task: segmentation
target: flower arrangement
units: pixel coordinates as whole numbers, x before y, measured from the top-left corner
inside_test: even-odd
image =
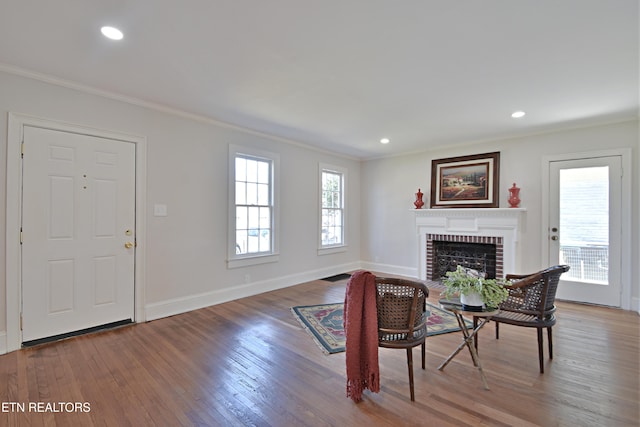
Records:
[[[443,294],[446,298],[450,298],[457,294],[461,296],[466,296],[475,293],[479,294],[481,300],[487,308],[496,308],[507,299],[509,293],[505,286],[510,284],[510,281],[499,279],[487,279],[481,276],[476,270],[468,269],[459,265],[456,270],[451,272],[446,272],[446,277],[443,282],[446,288]]]

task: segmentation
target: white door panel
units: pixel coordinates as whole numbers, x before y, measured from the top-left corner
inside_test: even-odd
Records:
[[[621,156],[604,156],[551,162],[549,167],[550,199],[549,203],[550,211],[549,264],[569,264],[571,269],[561,276],[557,297],[566,300],[621,307],[621,187]]]
[[[125,243],[134,242],[135,218],[135,144],[73,133],[24,126],[22,249],[22,288],[23,342],[75,331],[118,321],[133,319],[134,307],[134,247],[126,248]]]

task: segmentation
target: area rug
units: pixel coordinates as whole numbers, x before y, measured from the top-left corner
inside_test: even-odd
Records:
[[[343,325],[343,303],[326,304],[305,306],[296,306],[291,309],[294,315],[305,329],[307,330],[321,350],[326,354],[332,354],[345,351],[345,337]],[[431,336],[448,333],[460,330],[454,315],[434,305],[427,303],[427,309],[431,313],[427,322],[427,336]],[[468,328],[472,328],[472,322],[464,319]]]

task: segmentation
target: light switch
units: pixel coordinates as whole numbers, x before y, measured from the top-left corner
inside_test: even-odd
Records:
[[[167,205],[163,204],[155,204],[154,207],[154,216],[166,216],[168,215],[167,210]]]

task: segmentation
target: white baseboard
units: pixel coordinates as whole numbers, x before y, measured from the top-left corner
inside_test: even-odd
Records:
[[[346,272],[361,269],[360,262],[356,262],[310,271],[247,284],[237,285],[214,291],[145,305],[145,319],[148,321],[179,314],[206,307],[278,289],[289,287],[298,284]]]
[[[640,298],[633,297],[631,300],[631,309],[639,314],[640,314]]]
[[[0,332],[0,355],[8,353],[7,352],[7,341],[6,332]]]
[[[362,261],[361,265],[363,269],[380,273],[391,274],[409,277],[410,278],[418,278],[418,268],[413,268],[379,263],[375,263]]]

